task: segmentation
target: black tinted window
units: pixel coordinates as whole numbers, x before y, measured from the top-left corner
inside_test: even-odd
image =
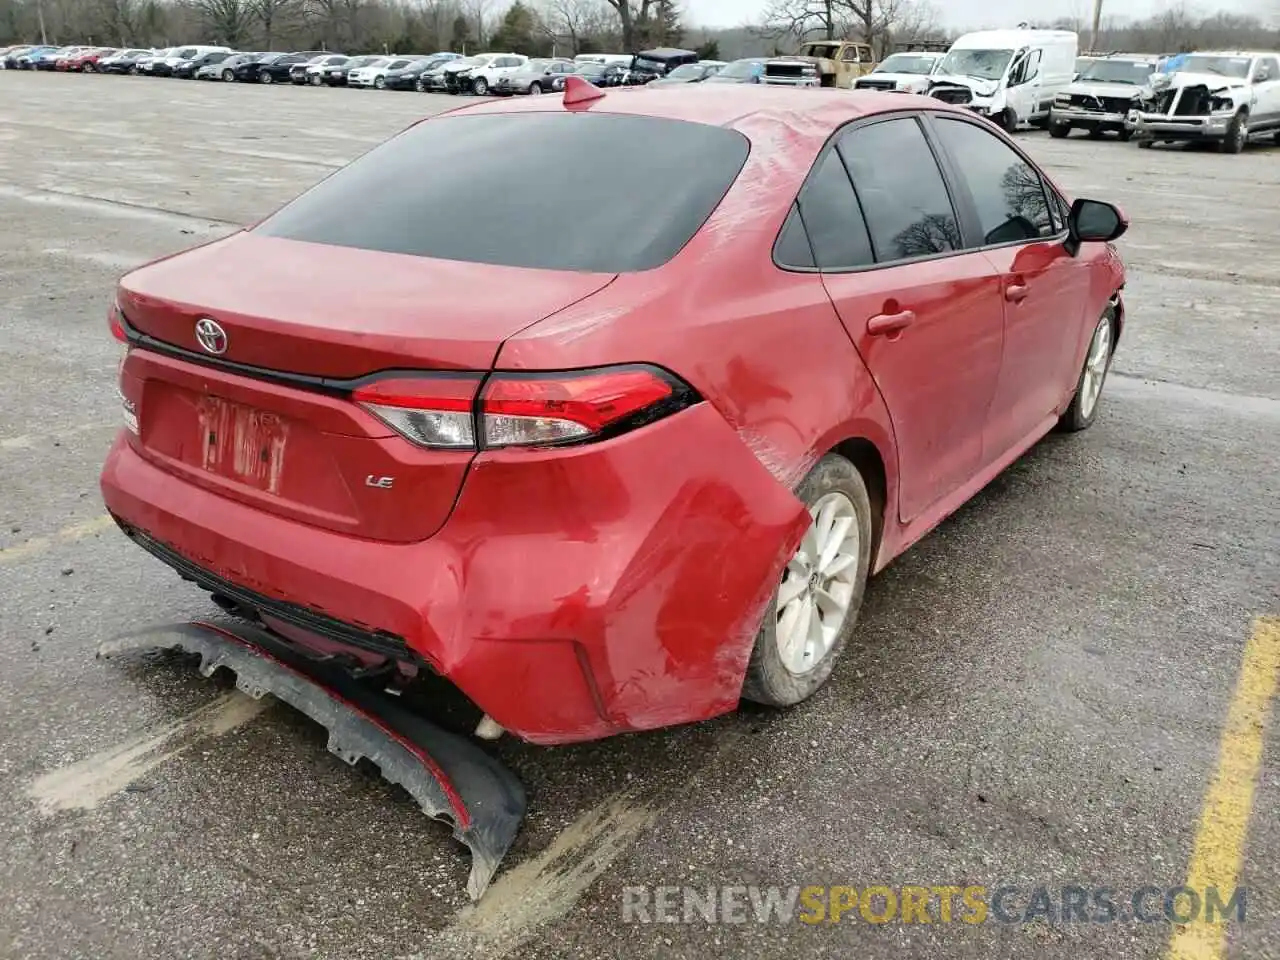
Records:
[[[962,241],[952,205],[932,150],[915,119],[898,119],[873,124],[846,132],[839,142],[839,151],[849,170],[866,219],[878,263],[931,255],[959,249]]]
[[[990,244],[1032,240],[1052,236],[1055,232],[1043,184],[1039,175],[1023,158],[993,134],[974,124],[940,117],[937,122],[939,137],[952,157],[970,191],[977,211],[983,243]]]
[[[869,265],[874,261],[863,215],[839,156],[833,150],[826,152],[801,192],[799,206],[818,267],[824,269],[848,268]]]
[[[785,223],[775,246],[774,255],[775,260],[780,266],[796,268],[811,268],[815,266],[811,247],[796,205],[792,210]]]
[[[464,261],[561,270],[619,272],[651,269],[669,260],[689,241],[729,189],[747,158],[749,146],[744,136],[722,127],[665,119],[601,114],[535,113],[522,115],[454,116],[419,123],[331,176],[257,227],[258,232],[289,239]],[[503,189],[531,170],[561,174],[543,176],[535,189]],[[609,163],[576,164],[582,157],[609,157]],[[547,240],[548,227],[565,227],[552,243]]]

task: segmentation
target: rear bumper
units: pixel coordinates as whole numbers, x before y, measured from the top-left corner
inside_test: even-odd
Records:
[[[142,532],[171,553],[161,557],[180,570],[186,564],[221,580],[393,644],[398,643],[451,681],[505,729],[533,743],[563,743],[705,719],[735,708],[755,635],[784,564],[809,522],[804,508],[756,459],[714,408],[704,403],[612,441],[555,451],[491,451],[476,458],[450,520],[432,539],[408,545],[364,540],[287,520],[188,484],[144,459],[121,437],[107,459],[100,482],[107,507],[122,524]]]

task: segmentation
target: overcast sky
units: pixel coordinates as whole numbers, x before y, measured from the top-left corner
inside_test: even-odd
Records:
[[[1047,19],[1074,14],[1086,20],[1092,11],[1092,0],[934,0],[933,6],[941,12],[941,19],[945,25],[957,28],[973,26],[1016,26],[1017,22],[1033,14],[1038,18]],[[688,22],[701,26],[734,26],[758,21],[769,0],[683,0]],[[1104,0],[1104,16],[1111,15],[1138,17],[1147,16],[1169,6],[1179,0]],[[1207,13],[1221,9],[1236,12],[1257,12],[1266,5],[1266,0],[1194,0],[1186,5],[1189,10]]]

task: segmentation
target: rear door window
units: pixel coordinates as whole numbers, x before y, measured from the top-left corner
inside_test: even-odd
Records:
[[[973,123],[939,116],[935,118],[934,129],[969,191],[978,217],[982,245],[1032,241],[1052,237],[1057,231],[1053,222],[1043,181],[1036,170],[1022,157],[994,134]]]
[[[940,254],[960,249],[962,244],[956,215],[935,156],[917,120],[909,117],[855,127],[840,137],[837,148],[847,168],[865,217],[877,263],[884,263]]]
[[[453,260],[533,268],[617,273],[655,268],[673,257],[694,235],[733,184],[748,157],[749,143],[741,133],[722,127],[662,118],[600,114],[539,112],[535,113],[444,117],[420,123],[339,170],[255,228],[260,234],[302,241]],[[516,171],[561,171],[561,175],[541,177],[536,189],[500,189]],[[609,163],[578,166],[572,158],[609,157]],[[554,243],[547,242],[547,229],[562,226]]]
[[[801,268],[817,266],[821,270],[847,270],[874,264],[874,258],[863,214],[839,155],[833,150],[828,150],[819,160],[801,193],[795,210],[781,235],[774,254],[780,265]],[[806,233],[811,252],[801,243]]]

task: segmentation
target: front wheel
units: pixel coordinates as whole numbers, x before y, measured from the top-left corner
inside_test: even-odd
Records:
[[[1108,308],[1096,326],[1090,341],[1071,404],[1059,419],[1058,428],[1065,432],[1079,432],[1091,426],[1095,419],[1102,390],[1113,357],[1115,342],[1115,321],[1114,308]]]
[[[423,80],[419,79],[415,81],[415,92],[422,93],[426,91],[426,88]]]
[[[863,598],[871,559],[872,524],[870,499],[864,482],[856,467],[845,458],[832,453],[822,458],[801,483],[795,494],[808,508],[812,523],[786,566],[759,628],[744,681],[743,698],[771,706],[789,706],[807,699],[825,684],[855,627]]]
[[[543,93],[543,88],[540,82],[535,81],[531,85],[529,91],[530,95],[539,95]]]
[[[1065,138],[1070,134],[1071,127],[1066,124],[1051,124],[1049,130],[1051,137],[1056,138]]]
[[[489,86],[487,80],[483,77],[477,77],[472,83],[472,92],[478,96],[485,96],[489,91]]]
[[[259,79],[261,83],[266,84],[270,84],[274,82],[272,75],[268,72],[264,72],[260,74]]]
[[[1007,133],[1012,134],[1017,130],[1018,120],[1016,112],[1012,108],[1008,108],[1001,114],[1000,121],[1001,125]]]
[[[1121,142],[1127,142],[1131,140],[1133,136],[1133,130],[1125,128],[1118,131],[1117,130],[1118,138]]]
[[[377,76],[374,80],[373,85],[375,89],[381,90],[385,89],[386,85],[385,77]]]
[[[1152,146],[1154,141],[1150,139],[1143,139],[1138,141],[1138,147],[1141,149],[1150,149]]]
[[[1244,111],[1236,114],[1227,130],[1224,138],[1219,144],[1219,151],[1224,153],[1237,154],[1242,152],[1248,140],[1248,118]]]

